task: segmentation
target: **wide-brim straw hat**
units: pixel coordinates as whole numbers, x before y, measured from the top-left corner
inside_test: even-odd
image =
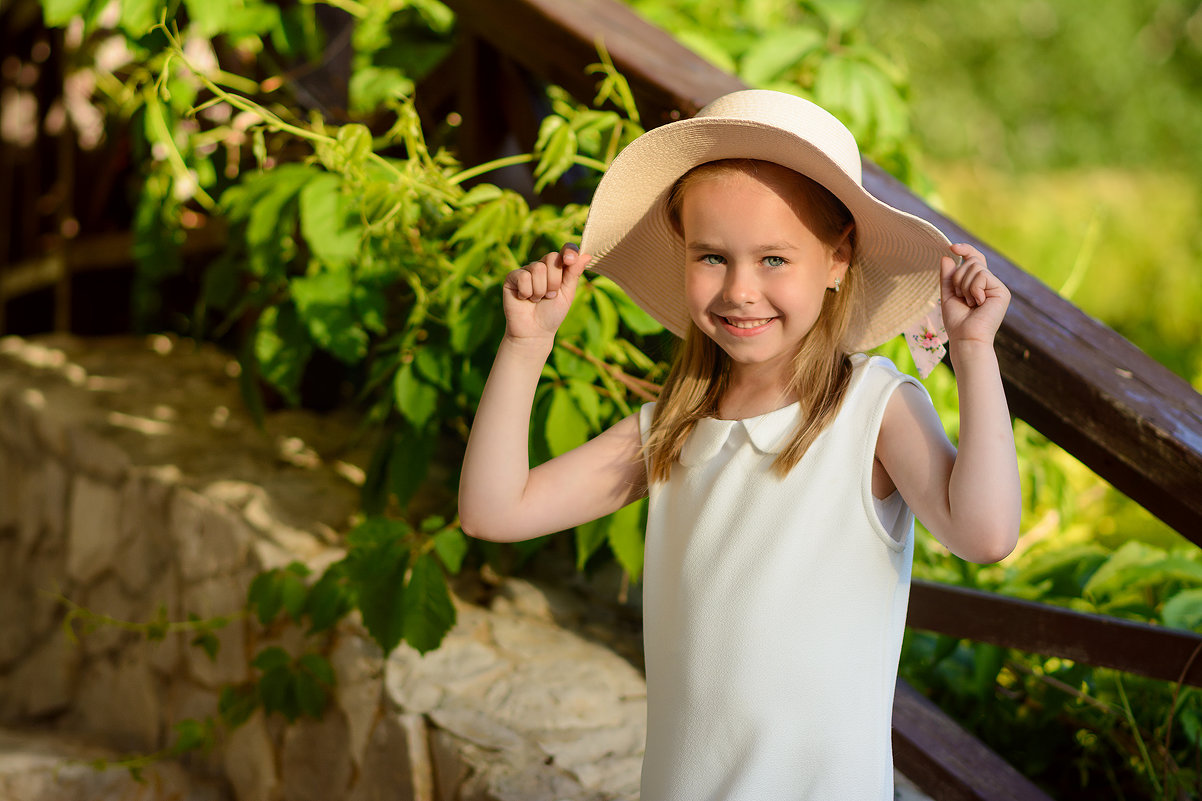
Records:
[[[941,256],[950,255],[948,239],[930,223],[885,204],[863,189],[860,154],[853,135],[838,119],[814,103],[789,94],[766,90],[743,90],[716,99],[690,119],[670,123],[644,133],[624,149],[611,164],[595,192],[580,248],[594,257],[589,268],[614,280],[635,302],[672,332],[683,337],[691,322],[684,297],[684,248],[667,215],[666,200],[674,182],[695,166],[720,159],[742,158],[769,161],[801,173],[827,188],[847,206],[856,221],[856,254],[852,265],[864,286],[863,303],[854,311],[844,346],[849,352],[875,348],[939,308],[939,269]]]

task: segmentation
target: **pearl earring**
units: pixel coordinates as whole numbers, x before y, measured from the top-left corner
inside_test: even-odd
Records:
[[[840,291],[841,279],[836,277],[834,280],[834,285],[833,290],[837,293]]]

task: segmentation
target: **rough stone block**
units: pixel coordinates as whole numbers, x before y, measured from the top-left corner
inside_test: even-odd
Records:
[[[116,578],[110,575],[100,579],[87,589],[77,601],[86,609],[98,615],[107,616],[119,621],[139,622],[139,604],[125,594]],[[77,625],[76,630],[81,646],[88,657],[95,657],[118,649],[134,640],[137,635],[115,625],[97,623],[93,626],[82,627]]]
[[[158,619],[161,612],[169,622],[183,619],[182,602],[178,579],[173,566],[168,565],[152,582],[143,595],[143,612],[142,619],[146,621]],[[180,665],[182,654],[190,639],[179,633],[170,633],[163,640],[147,642],[148,656],[153,669],[161,674],[173,675],[180,671]]]
[[[169,504],[172,486],[150,470],[133,470],[121,491],[120,538],[123,545],[113,567],[125,587],[132,592],[138,593],[146,589],[153,579],[167,569],[171,554],[167,533],[169,526]]]
[[[302,717],[285,731],[282,753],[283,801],[325,801],[345,797],[352,775],[352,766],[347,740],[349,731],[346,718],[336,706],[329,706],[320,721]]]
[[[65,543],[56,550],[39,546],[23,566],[20,584],[26,593],[31,609],[27,624],[35,639],[40,639],[60,623],[66,608],[59,598],[59,594],[74,592],[74,586],[68,581],[64,581],[66,575],[65,558]]]
[[[49,458],[44,461],[41,478],[44,490],[43,495],[43,505],[41,518],[42,526],[39,540],[42,545],[50,544],[55,545],[65,541],[69,506],[70,476],[63,464],[55,458]]]
[[[13,532],[17,528],[24,504],[25,477],[29,471],[25,459],[10,447],[0,447],[0,535],[6,531]],[[0,410],[0,416],[4,411]]]
[[[226,506],[212,502],[203,496],[190,490],[179,488],[173,495],[171,506],[172,529],[181,576],[188,582],[230,572],[245,565],[252,537],[250,529],[240,517]]]
[[[215,659],[210,658],[200,647],[190,647],[184,653],[190,675],[203,684],[212,687],[238,683],[246,679],[248,674],[248,660],[246,648],[246,626],[243,620],[235,618],[215,632],[219,647]],[[203,619],[230,615],[245,607],[246,585],[232,576],[218,576],[202,581],[184,591],[184,615],[191,613]]]
[[[34,599],[25,580],[26,565],[16,556],[21,549],[16,537],[0,537],[0,609],[4,619],[0,626],[0,669],[7,667],[24,654],[34,638],[31,627],[23,624],[31,618]]]
[[[259,709],[245,723],[229,734],[224,751],[224,770],[233,787],[237,801],[273,801],[277,798],[280,781],[275,748],[264,722],[263,713]]]
[[[156,750],[160,744],[162,708],[158,684],[141,649],[134,647],[113,658],[94,659],[81,676],[79,691],[72,708],[71,729],[102,737],[106,744],[119,750],[148,752]]]
[[[356,765],[362,765],[363,754],[374,723],[379,714],[383,697],[383,680],[384,664],[380,649],[366,638],[344,631],[339,633],[329,657],[336,679],[334,690],[335,701],[347,717],[349,743],[352,759]]]
[[[67,550],[67,573],[74,580],[86,584],[112,566],[119,544],[120,498],[118,492],[110,486],[78,475],[73,483]]]
[[[461,797],[460,791],[464,783],[473,773],[463,754],[464,742],[448,732],[438,729],[430,730],[428,739],[435,783],[437,801],[458,801]]]
[[[131,455],[115,442],[105,436],[103,432],[94,430],[85,424],[74,424],[67,430],[67,440],[70,451],[70,461],[84,473],[114,484],[122,483],[126,478],[131,466]],[[43,417],[43,423],[49,418]]]
[[[123,769],[95,770],[90,763],[96,760],[117,760],[120,754],[61,735],[0,730],[0,798],[16,801],[227,801],[220,785],[202,782],[172,762],[159,762],[145,770],[140,781]]]
[[[0,404],[0,438],[6,442],[10,451],[18,455],[30,457],[40,451],[35,433],[39,415],[44,411],[46,404],[45,395],[37,388],[27,386],[10,393]]]
[[[37,645],[4,682],[0,682],[0,693],[19,702],[15,705],[18,715],[29,718],[38,718],[62,711],[70,705],[75,690],[75,680],[80,668],[81,652],[75,644],[68,641],[61,629],[55,628],[47,638]]]
[[[379,719],[371,733],[357,782],[347,801],[435,801],[434,778],[425,720],[423,716],[386,714]]]

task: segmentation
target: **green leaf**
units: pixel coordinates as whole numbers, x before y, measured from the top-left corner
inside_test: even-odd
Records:
[[[567,380],[568,390],[578,409],[582,412],[588,423],[590,430],[597,433],[602,429],[600,397],[596,386],[588,382],[573,378]]]
[[[622,508],[612,514],[612,521],[607,532],[608,542],[619,563],[632,579],[637,579],[641,576],[644,560],[644,537],[647,501],[643,499]]]
[[[315,633],[329,629],[345,616],[353,606],[353,599],[346,585],[343,563],[339,562],[329,567],[310,589],[305,602],[305,612],[311,620],[310,633]]]
[[[254,340],[254,355],[262,378],[276,388],[291,405],[299,405],[299,385],[303,372],[312,352],[311,340],[292,303],[266,308],[258,320]]]
[[[594,278],[591,282],[593,286],[603,291],[613,301],[622,322],[628,328],[635,333],[643,336],[661,333],[664,329],[662,325],[635,303],[618,286],[608,279]]]
[[[1191,630],[1196,630],[1202,626],[1202,588],[1191,588],[1179,592],[1170,598],[1164,605],[1161,613],[1161,617],[1165,625],[1176,628]]]
[[[434,535],[433,539],[435,551],[446,569],[454,575],[458,575],[462,567],[463,561],[468,551],[468,545],[467,538],[459,528],[445,528]]]
[[[541,149],[537,144],[535,149],[539,159],[534,172],[536,179],[535,192],[541,192],[547,185],[556,181],[569,169],[573,166],[578,149],[578,142],[575,130],[560,118],[552,116],[545,118],[538,141],[543,142]],[[554,124],[555,120],[561,120],[562,124]]]
[[[349,161],[353,163],[361,163],[372,151],[372,137],[370,131],[364,124],[349,124],[343,126],[338,130],[337,141],[344,150]]]
[[[329,690],[333,685],[335,680],[333,671],[328,662],[320,655],[313,653],[305,653],[297,661],[297,668],[294,673],[294,679],[298,703],[300,711],[315,719],[321,718],[326,706]]]
[[[396,405],[399,412],[418,430],[423,429],[433,416],[438,406],[439,394],[437,388],[424,380],[419,376],[413,364],[403,364],[397,373],[394,388]]]
[[[796,66],[809,54],[823,45],[824,37],[817,29],[805,27],[791,27],[773,31],[758,39],[744,55],[740,63],[740,77],[750,84],[759,85],[775,80],[788,70]]]
[[[294,621],[299,623],[305,607],[307,592],[306,585],[299,576],[291,572],[285,572],[280,574],[279,582],[281,603],[284,609]]]
[[[181,755],[189,751],[209,748],[213,742],[213,733],[211,720],[200,720],[192,718],[187,718],[179,721],[172,727],[175,734],[175,739],[170,748],[171,753],[175,755]]]
[[[258,574],[252,581],[248,590],[248,604],[255,612],[260,623],[265,626],[269,625],[276,617],[282,605],[282,596],[280,583],[278,579],[280,571],[270,570]]]
[[[449,595],[444,574],[436,561],[427,552],[414,563],[412,574],[405,591],[404,638],[413,647],[421,653],[425,653],[438,647],[455,622],[456,612]]]
[[[347,576],[365,625],[373,639],[387,655],[399,644],[404,634],[406,597],[404,581],[409,562],[409,550],[404,539],[409,529],[402,522],[378,518],[370,518],[358,526],[348,535]]]
[[[856,27],[863,18],[865,5],[864,0],[819,0],[813,4],[819,12],[836,31],[849,31]]]
[[[428,345],[418,349],[415,355],[414,365],[418,372],[430,383],[447,392],[451,392],[452,360],[452,352],[443,346],[433,345]]]
[[[251,4],[233,7],[228,14],[226,21],[226,30],[229,38],[235,42],[240,40],[270,32],[279,27],[281,23],[280,9],[275,5],[264,2],[259,2]]]
[[[166,5],[165,0],[122,0],[121,4],[120,27],[131,39],[138,39],[145,35],[158,21],[160,12]]]
[[[348,264],[358,256],[360,243],[364,230],[348,196],[342,192],[343,182],[337,175],[325,173],[309,181],[300,192],[299,201],[301,231],[311,252],[320,260],[331,266]]]
[[[74,18],[83,15],[93,0],[43,0],[42,4],[44,20],[47,27],[63,27]]]
[[[430,429],[417,430],[406,424],[395,441],[388,464],[388,486],[401,507],[405,507],[421,485],[427,474],[435,453],[436,436]]]
[[[260,705],[259,697],[254,684],[228,685],[222,687],[219,697],[218,712],[220,720],[230,729],[234,729],[242,725],[254,712]]]
[[[414,81],[402,70],[394,67],[367,65],[352,74],[349,84],[350,112],[355,113],[372,112],[391,101],[414,94]]]
[[[245,232],[246,243],[259,264],[269,265],[277,263],[282,239],[291,237],[296,217],[295,198],[306,183],[323,173],[311,167],[298,164],[284,164],[269,171],[260,173],[247,180],[247,184],[255,184]]]
[[[583,571],[590,557],[608,540],[608,531],[612,523],[612,516],[607,515],[576,527],[574,535],[576,550],[576,570]]]
[[[304,323],[313,342],[329,352],[344,363],[353,365],[359,363],[367,355],[368,337],[356,318],[352,301],[353,279],[349,269],[327,269],[315,274],[292,279],[288,285],[300,318]]]
[[[227,30],[231,12],[234,7],[234,0],[184,0],[190,22],[189,33],[204,38],[210,38]]]
[[[466,208],[495,200],[501,197],[503,192],[500,188],[492,184],[480,184],[475,186],[463,195],[457,203],[462,208]]]
[[[193,646],[200,647],[206,654],[211,661],[215,662],[219,651],[220,645],[219,641],[216,636],[212,631],[207,630],[199,633],[190,643]]]
[[[273,646],[263,650],[258,653],[252,662],[252,666],[261,671],[266,672],[275,669],[288,666],[292,661],[290,655],[281,647],[277,646]]]
[[[295,675],[291,669],[290,662],[266,670],[260,678],[258,684],[258,693],[266,713],[280,712],[291,722],[297,718],[300,712],[295,683]]]
[[[571,394],[566,388],[556,388],[552,393],[549,410],[547,414],[545,432],[547,444],[553,457],[565,453],[587,441],[589,434],[589,423],[572,398]]]

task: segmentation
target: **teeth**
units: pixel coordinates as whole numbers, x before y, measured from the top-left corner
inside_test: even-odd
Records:
[[[767,318],[756,320],[736,320],[729,318],[722,318],[731,326],[741,329],[749,329],[758,327],[767,323],[772,318]]]

